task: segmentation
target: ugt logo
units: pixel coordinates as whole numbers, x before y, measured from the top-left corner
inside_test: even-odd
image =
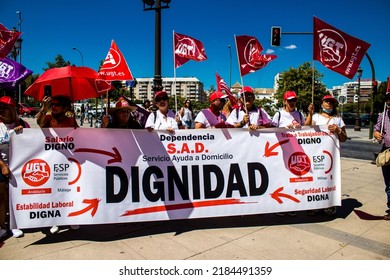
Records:
[[[296,152],[291,155],[288,161],[288,166],[291,172],[296,175],[300,176],[304,175],[310,171],[311,164],[310,159],[305,153],[301,152]]]
[[[22,177],[25,183],[30,186],[35,187],[40,186],[46,183],[50,177],[51,172],[49,164],[43,160],[39,159],[33,159],[25,163],[25,164],[22,169]]]

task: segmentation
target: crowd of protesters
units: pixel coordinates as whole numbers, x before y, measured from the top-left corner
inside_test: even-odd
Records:
[[[140,112],[137,106],[122,96],[102,119],[102,128],[130,129],[165,130],[171,133],[178,129],[238,128],[253,130],[276,127],[283,127],[289,129],[298,129],[305,125],[326,125],[330,132],[334,134],[342,142],[348,140],[343,119],[337,113],[337,101],[332,95],[325,95],[322,99],[320,113],[314,114],[314,105],[310,103],[306,118],[297,108],[298,95],[292,91],[287,91],[283,97],[283,108],[271,117],[269,113],[263,108],[255,105],[255,93],[251,87],[246,86],[241,89],[238,95],[236,104],[232,107],[226,93],[217,91],[210,94],[209,99],[210,107],[202,109],[195,117],[189,98],[186,100],[180,110],[176,113],[169,108],[169,94],[164,91],[159,91],[154,95],[153,106],[149,100],[145,101]],[[17,116],[16,103],[11,97],[3,96],[0,100],[0,134],[2,158],[0,158],[0,237],[7,235],[6,215],[8,210],[8,183],[9,171],[8,164],[9,142],[8,133],[11,128],[18,132],[29,125]],[[54,97],[43,97],[41,110],[36,115],[37,124],[42,128],[53,127],[79,127],[76,121],[76,115],[71,112],[71,100],[65,96],[56,96]],[[308,215],[315,215],[321,210],[328,215],[335,215],[336,211],[335,207],[324,209],[315,209],[308,211]],[[23,236],[23,232],[17,228],[11,231],[15,238]],[[383,140],[383,134],[377,128],[374,136],[378,139]],[[386,191],[389,197],[388,177],[385,173]],[[50,231],[54,233],[58,232],[58,226],[53,226]],[[390,209],[388,214],[384,217],[389,220]],[[146,113],[143,120],[139,117]],[[287,214],[295,215],[294,211]],[[70,228],[78,229],[77,225]],[[285,213],[278,213],[281,217]],[[388,200],[387,205],[389,209],[390,205]],[[81,120],[85,121],[83,114]],[[381,127],[378,123],[376,128]]]

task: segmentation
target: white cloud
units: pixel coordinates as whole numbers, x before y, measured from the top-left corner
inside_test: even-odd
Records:
[[[295,49],[298,47],[295,45],[289,45],[291,46],[286,46],[285,49]]]
[[[276,52],[272,49],[267,49],[266,52],[268,54]]]

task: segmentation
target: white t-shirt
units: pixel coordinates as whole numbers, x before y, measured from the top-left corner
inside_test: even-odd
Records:
[[[183,116],[180,118],[184,121],[192,121],[192,114],[190,110],[188,108],[184,107],[183,109],[184,113],[183,111]]]
[[[338,127],[342,128],[346,125],[345,124],[342,118],[338,116],[333,116],[329,118],[325,117],[318,113],[317,113],[313,115],[312,120],[312,124],[315,125],[330,125],[334,124],[338,125]]]
[[[250,124],[255,124],[258,126],[267,126],[265,125],[271,124],[272,120],[268,113],[262,108],[256,108],[253,110],[249,111],[249,114]],[[237,110],[239,109],[234,109],[230,114],[226,122],[232,125],[241,121],[242,121],[246,113],[244,110],[239,110],[238,113],[238,117],[237,114]],[[249,127],[247,123],[244,127],[245,128]]]
[[[169,128],[176,129],[178,129],[178,125],[175,118],[175,114],[172,110],[168,110],[167,116],[163,115],[159,110],[157,110],[155,115],[152,111],[149,115],[147,121],[146,119],[145,128],[149,128],[150,127],[156,130],[165,130]]]
[[[283,109],[278,112],[276,112],[273,118],[272,122],[275,127],[286,127],[291,124],[295,125],[299,124],[303,126],[305,122],[305,118],[303,116],[299,111],[295,110],[291,113]]]
[[[197,115],[195,119],[195,123],[201,123],[206,127],[204,128],[209,128],[214,126],[221,122],[226,122],[226,116],[222,113],[220,113],[220,115],[218,117],[213,114],[210,109],[202,109]]]

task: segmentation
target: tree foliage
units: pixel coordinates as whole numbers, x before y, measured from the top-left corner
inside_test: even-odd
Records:
[[[312,80],[313,70],[309,62],[305,62],[297,68],[292,68],[292,67],[288,70],[281,73],[281,77],[279,83],[279,87],[276,94],[276,97],[278,101],[278,106],[281,107],[283,106],[283,96],[286,91],[294,91],[298,95],[298,99],[297,108],[300,110],[307,111],[308,104],[312,103]],[[316,70],[314,70],[314,103],[317,109],[321,102],[321,98],[326,92],[326,86],[322,82],[323,75]]]
[[[61,54],[59,54],[55,57],[54,62],[46,62],[47,66],[47,68],[43,68],[44,72],[45,71],[52,68],[64,67],[70,65],[70,63],[68,60],[67,63]]]

